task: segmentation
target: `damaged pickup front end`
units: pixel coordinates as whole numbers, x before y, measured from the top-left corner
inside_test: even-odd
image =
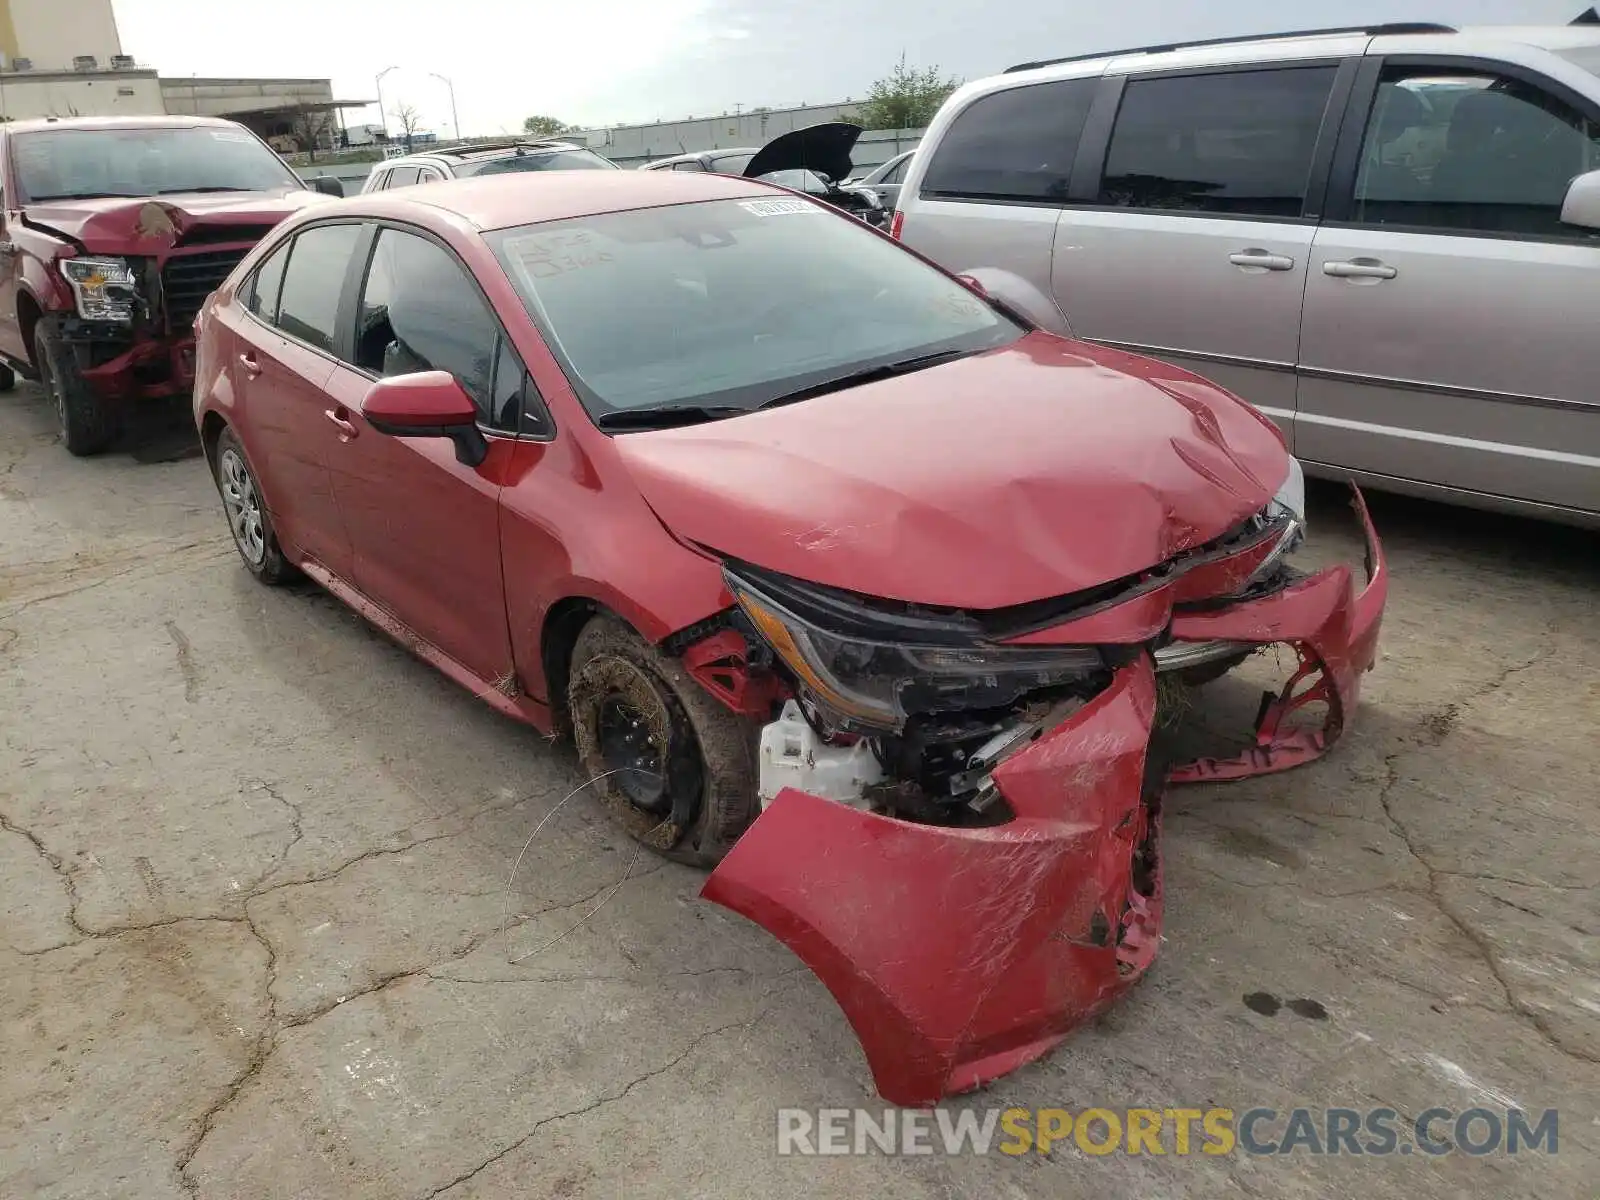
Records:
[[[1311,762],[1335,742],[1358,701],[1361,677],[1373,664],[1388,582],[1380,548],[1359,492],[1351,490],[1368,546],[1364,581],[1345,565],[1302,576],[1283,561],[1301,537],[1299,515],[1276,504],[1229,533],[1140,575],[1064,599],[978,615],[872,600],[733,563],[725,570],[741,638],[720,634],[685,652],[686,667],[729,704],[791,696],[762,738],[762,813],[705,883],[702,895],[759,923],[790,947],[826,984],[857,1034],[883,1098],[917,1107],[985,1084],[1044,1054],[1136,983],[1157,955],[1162,918],[1161,797],[1167,785],[1266,774]],[[1299,666],[1282,692],[1265,697],[1251,748],[1238,759],[1198,761],[1170,769],[1150,753],[1162,676],[1204,683],[1274,643],[1293,647]],[[1326,708],[1315,729],[1290,719],[1315,702]]]

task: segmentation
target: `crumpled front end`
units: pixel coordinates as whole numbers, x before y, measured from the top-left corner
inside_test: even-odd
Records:
[[[1195,581],[1250,562],[1253,546],[1218,553],[1127,599],[1061,628],[1076,634],[1089,627],[1131,643],[1106,685],[1088,700],[1061,704],[1019,737],[997,739],[976,765],[990,799],[971,821],[936,824],[791,789],[781,791],[710,877],[701,893],[767,928],[794,951],[828,987],[856,1032],[884,1099],[917,1107],[985,1084],[1042,1055],[1136,984],[1158,952],[1163,901],[1159,847],[1161,793],[1168,784],[1237,778],[1300,766],[1324,753],[1342,733],[1359,697],[1360,675],[1372,667],[1388,584],[1380,549],[1359,493],[1354,495],[1368,543],[1367,580],[1359,589],[1351,569],[1341,565],[1237,603],[1206,603]],[[1160,658],[1178,648],[1219,646],[1235,654],[1278,642],[1293,646],[1301,664],[1284,692],[1264,703],[1252,750],[1234,760],[1195,762],[1166,773],[1149,761]],[[1327,704],[1326,720],[1316,731],[1288,729],[1288,717],[1315,700]]]

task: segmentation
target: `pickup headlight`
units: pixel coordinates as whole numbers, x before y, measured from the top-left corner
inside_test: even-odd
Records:
[[[842,633],[824,628],[729,570],[725,575],[729,588],[759,634],[820,703],[846,725],[868,731],[898,732],[913,714],[956,709],[970,710],[1007,707],[1033,691],[1087,681],[1108,667],[1099,651],[1091,647],[1000,647],[978,644],[923,644]],[[818,588],[825,603],[838,605],[842,596]]]
[[[62,260],[61,271],[73,289],[79,315],[85,319],[127,324],[132,323],[137,294],[132,268],[125,259],[113,257],[80,257]]]

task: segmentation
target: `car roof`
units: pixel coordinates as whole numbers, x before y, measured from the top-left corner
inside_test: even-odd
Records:
[[[555,151],[574,151],[588,149],[578,143],[559,139],[526,139],[475,145],[471,144],[431,148],[388,159],[379,160],[372,165],[374,170],[400,165],[422,163],[440,160],[465,161],[481,158],[504,157],[518,150]]]
[[[654,169],[685,161],[698,161],[706,159],[742,155],[753,155],[759,152],[760,147],[725,147],[685,153],[660,159],[643,165],[648,168]]]
[[[26,119],[6,122],[4,128],[7,133],[28,132],[38,130],[106,130],[151,128],[220,127],[234,129],[241,128],[237,123],[219,118],[199,116],[151,116],[103,116]]]
[[[375,192],[314,206],[319,217],[343,209],[343,214],[382,217],[419,216],[417,209],[439,209],[482,231],[611,212],[722,199],[764,197],[782,189],[737,177],[706,173],[615,171],[594,170],[482,176],[432,183],[424,187]]]

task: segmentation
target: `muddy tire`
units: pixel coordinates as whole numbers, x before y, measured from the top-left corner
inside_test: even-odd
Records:
[[[668,859],[707,868],[717,863],[758,814],[756,751],[758,732],[753,722],[732,713],[690,677],[679,662],[661,653],[618,619],[598,616],[582,629],[572,654],[567,700],[582,771],[590,780],[603,776],[592,788],[610,817],[632,837]]]
[[[230,428],[224,427],[219,436],[212,456],[214,475],[234,542],[247,569],[264,585],[277,586],[298,579],[301,573],[283,554],[258,482],[242,446]]]
[[[95,455],[110,447],[122,433],[122,411],[120,403],[102,398],[81,373],[76,355],[62,338],[58,322],[50,317],[39,321],[34,334],[34,355],[40,382],[56,410],[62,441],[70,454],[80,457]]]
[[[0,363],[0,393],[12,391],[15,386],[17,377],[14,370],[8,365]]]

